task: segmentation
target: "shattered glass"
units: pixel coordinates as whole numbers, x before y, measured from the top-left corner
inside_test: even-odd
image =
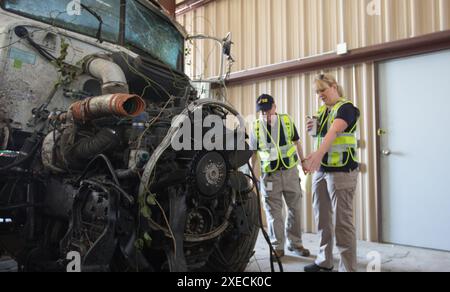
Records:
[[[119,43],[120,25],[120,0],[52,0],[35,2],[37,0],[5,0],[2,5],[6,10],[53,25],[89,36],[96,37],[99,26],[99,20],[80,5],[81,3],[100,16],[103,20],[102,39],[115,43]],[[127,0],[126,6],[125,45],[141,50],[174,69],[182,70],[183,59],[184,39],[177,29],[167,20],[135,0]]]
[[[3,4],[5,9],[53,25],[66,29],[94,37],[96,36],[99,26],[99,20],[90,13],[81,7],[79,3],[87,6],[101,17],[103,21],[102,36],[103,39],[111,42],[117,42],[119,37],[120,17],[120,0],[85,0],[79,1],[57,0],[35,1],[37,0],[5,0]]]
[[[136,47],[151,54],[152,56],[165,63],[170,65],[174,69],[179,69],[183,56],[183,50],[184,42],[183,38],[178,31],[173,25],[156,14],[145,8],[136,1],[127,1],[126,12],[126,25],[125,36],[126,44]]]

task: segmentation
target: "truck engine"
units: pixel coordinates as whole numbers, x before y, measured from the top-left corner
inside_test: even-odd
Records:
[[[153,1],[137,0],[81,0],[79,8],[70,6],[70,1],[54,0],[36,3],[32,0],[0,0],[0,252],[17,260],[19,271],[66,271],[74,253],[81,258],[81,271],[176,271],[243,271],[252,256],[259,228],[259,204],[250,177],[244,170],[252,154],[248,147],[243,122],[233,128],[225,122],[230,116],[239,118],[239,113],[228,103],[215,99],[201,99],[184,72],[184,42],[187,35]],[[228,147],[205,147],[201,142],[213,127],[204,121],[213,116],[222,121],[220,135],[213,138],[214,144]],[[187,147],[173,147],[175,140]],[[187,128],[191,138],[181,137]]]

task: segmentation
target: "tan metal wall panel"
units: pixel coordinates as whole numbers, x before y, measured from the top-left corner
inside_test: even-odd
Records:
[[[370,16],[367,12],[367,5],[372,1],[366,0],[217,0],[201,8],[178,17],[178,21],[183,24],[190,33],[203,33],[222,37],[230,30],[233,34],[234,45],[233,53],[237,61],[233,71],[238,71],[289,60],[307,57],[334,51],[337,43],[345,41],[351,49],[407,38],[437,31],[450,29],[450,0],[381,0],[381,15]],[[343,85],[347,94],[361,110],[362,114],[359,133],[361,141],[360,158],[363,165],[355,200],[355,220],[359,239],[374,241],[379,239],[378,225],[377,172],[376,125],[375,64],[370,63],[336,69],[332,71]],[[313,146],[311,139],[304,133],[304,116],[314,113],[319,105],[311,85],[316,72],[301,74],[229,88],[229,100],[245,115],[254,114],[256,97],[262,93],[271,93],[277,100],[279,111],[289,113],[295,120],[301,132],[301,136],[306,152],[311,153]],[[215,76],[218,71],[219,50],[212,50],[213,46],[204,44],[193,49],[192,54],[186,58],[193,64],[188,66],[187,73],[193,76]],[[311,232],[315,230],[311,205],[312,200],[310,190],[303,199],[304,229]]]
[[[353,49],[438,31],[449,29],[450,0],[377,0],[381,5],[381,15],[369,15],[367,9],[372,0],[216,0],[200,8],[179,16],[178,21],[185,26],[189,33],[202,33],[223,36],[229,31],[233,32],[235,44],[233,53],[237,61],[234,67],[235,71],[321,54],[335,50],[337,44],[343,41],[348,43],[349,49]],[[214,75],[218,69],[215,65],[219,59],[219,51],[204,43],[193,49],[193,56],[187,56],[194,59],[195,69],[192,73],[198,75],[203,71],[205,64],[199,64],[207,62],[206,76]]]

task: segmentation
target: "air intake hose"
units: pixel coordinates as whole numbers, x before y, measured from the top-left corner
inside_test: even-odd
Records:
[[[107,153],[115,149],[119,146],[121,140],[118,134],[113,130],[107,128],[103,128],[93,137],[89,137],[83,138],[78,141],[67,150],[64,155],[64,159],[67,165],[72,169],[81,169],[85,166],[85,162],[91,160],[97,155]]]

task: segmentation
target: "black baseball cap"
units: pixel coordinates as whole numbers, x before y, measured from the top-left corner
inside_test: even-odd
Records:
[[[267,94],[263,94],[257,98],[256,106],[257,112],[262,111],[266,111],[270,110],[275,102],[273,97]]]

